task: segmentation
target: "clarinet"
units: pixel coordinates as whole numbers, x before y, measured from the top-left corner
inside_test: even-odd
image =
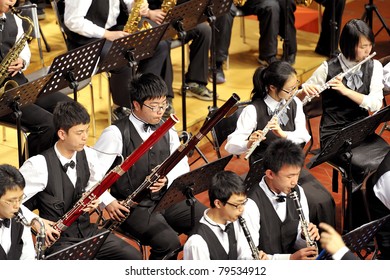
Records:
[[[306,219],[305,218],[302,208],[297,192],[297,191],[294,190],[290,192],[289,196],[294,202],[301,224],[302,231],[304,235],[306,241],[307,247],[314,246],[317,250],[318,252],[318,247],[316,242],[315,241],[311,239],[308,229],[308,223]]]
[[[347,71],[343,72],[340,73],[331,79],[319,88],[318,94],[319,94],[329,88],[330,88],[330,85],[329,84],[333,82],[335,79],[339,77],[342,78],[349,73],[352,72],[360,66],[372,58],[376,55],[376,52],[373,52],[372,54],[368,56],[363,60],[354,66],[348,69]],[[302,104],[303,106],[311,101],[315,96],[304,96],[306,97],[302,100]]]
[[[260,260],[259,254],[259,250],[258,249],[255,245],[252,238],[246,223],[245,219],[241,216],[239,216],[238,219],[239,223],[241,226],[243,230],[244,234],[246,238],[252,253],[252,256],[254,260]]]
[[[32,227],[32,226],[35,221],[39,223],[40,225],[40,229],[38,233],[37,233],[33,230],[36,236],[35,248],[36,254],[36,259],[39,260],[44,259],[46,247],[45,244],[45,238],[46,236],[45,231],[45,227],[44,223],[42,219],[38,217],[34,217],[31,221],[32,222],[28,223],[27,219],[23,216],[21,212],[16,212],[15,215],[15,220],[23,225],[28,227]]]
[[[98,183],[82,195],[84,196],[78,200],[73,207],[56,222],[52,227],[60,233],[64,231],[84,213],[83,209],[87,208],[92,201],[98,198],[115,182],[134,165],[136,161],[140,158],[156,143],[161,139],[178,120],[175,115],[172,115],[144,142],[125,159],[123,163],[114,168]],[[53,241],[50,246],[54,244]]]
[[[127,218],[130,214],[131,208],[135,207],[148,195],[150,187],[161,178],[165,177],[176,165],[178,163],[183,159],[216,124],[226,115],[229,115],[231,109],[240,99],[238,95],[234,94],[225,103],[222,107],[217,110],[203,125],[198,133],[192,137],[187,143],[182,144],[162,163],[154,168],[151,174],[148,175],[140,186],[124,200],[119,202],[130,211],[126,213],[122,213],[126,216],[119,221],[111,219],[107,219],[103,225],[103,228],[113,231],[119,227]]]
[[[269,127],[272,121],[276,120],[274,119],[278,120],[279,118],[293,100],[296,95],[297,97],[297,95],[299,91],[297,90],[286,102],[280,109],[277,113],[273,115],[273,116],[262,131],[262,134],[259,140],[253,142],[251,146],[246,153],[245,160],[247,160],[249,159],[251,155],[260,144],[262,140],[262,137],[263,137],[268,133],[270,129]]]

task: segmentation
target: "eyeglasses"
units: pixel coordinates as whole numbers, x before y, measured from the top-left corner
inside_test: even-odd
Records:
[[[24,194],[19,198],[8,200],[0,200],[1,201],[10,206],[15,206],[21,203],[22,203],[22,202],[27,196]]]
[[[296,90],[300,84],[300,81],[298,80],[297,79],[296,84],[291,90],[287,90],[282,88],[281,91],[282,91],[290,95],[290,94]]]
[[[163,105],[155,106],[150,106],[144,103],[143,105],[150,109],[151,109],[152,112],[157,112],[161,110],[164,111],[168,108],[168,104],[166,103],[161,104]]]
[[[239,209],[243,209],[247,202],[248,202],[248,197],[244,202],[239,204],[235,204],[228,202],[225,203],[227,204],[234,207],[234,208]]]

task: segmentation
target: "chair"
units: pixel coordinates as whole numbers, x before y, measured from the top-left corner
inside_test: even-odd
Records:
[[[388,65],[386,64],[390,63],[390,55],[389,55],[379,59],[379,60],[383,66]],[[378,134],[380,135],[386,130],[390,130],[390,126],[386,121]],[[383,106],[386,107],[388,105],[386,100],[386,96],[390,94],[390,91],[388,91],[384,90],[383,93],[384,96],[383,101]]]
[[[233,108],[237,108],[236,109],[233,114],[223,119],[215,125],[211,131],[212,136],[213,140],[213,145],[219,159],[220,158],[221,158],[220,148],[224,141],[227,139],[228,135],[235,131],[236,125],[237,125],[237,121],[242,111],[250,102],[251,101],[244,101],[246,102],[241,102],[235,105]]]

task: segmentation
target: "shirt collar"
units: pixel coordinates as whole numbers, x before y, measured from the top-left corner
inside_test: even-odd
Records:
[[[232,222],[227,222],[227,224],[225,224],[225,225],[214,222],[207,214],[210,209],[206,209],[204,213],[204,217],[205,221],[211,225],[211,226],[218,227],[223,231],[225,231],[226,227],[229,223],[230,223]]]
[[[264,101],[271,111],[275,111],[275,109],[279,106],[280,102],[282,106],[283,105],[286,103],[286,100],[283,99],[279,102],[274,99],[273,99],[268,93],[264,99]]]
[[[56,142],[55,146],[54,144],[54,149],[56,154],[62,165],[64,165],[72,160],[77,164],[76,158],[76,154],[78,153],[74,152],[74,153],[70,159],[67,158],[63,156],[60,152],[57,147],[57,143],[59,142]]]

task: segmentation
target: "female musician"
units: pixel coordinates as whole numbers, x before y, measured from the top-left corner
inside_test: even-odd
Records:
[[[268,145],[274,140],[278,138],[286,138],[298,144],[304,144],[311,138],[306,129],[305,118],[302,107],[301,101],[297,98],[293,100],[278,120],[272,118],[276,110],[280,109],[297,89],[299,84],[295,70],[289,63],[278,61],[270,64],[267,68],[259,67],[255,72],[253,78],[252,103],[244,109],[238,120],[236,129],[228,138],[225,148],[229,153],[236,154],[241,154],[245,152],[252,146],[253,142],[258,141],[262,135],[262,130],[267,126],[273,131],[264,136],[265,138],[252,154],[250,158],[250,164],[261,158]]]
[[[321,148],[324,148],[326,144],[335,133],[349,124],[365,117],[369,115],[369,111],[374,112],[380,109],[382,105],[383,94],[382,89],[383,68],[380,62],[376,60],[370,60],[342,79],[338,77],[329,83],[330,88],[321,93],[323,113],[321,120],[320,129]],[[374,43],[374,36],[372,31],[364,21],[356,19],[351,19],[343,28],[340,39],[340,46],[341,54],[337,57],[323,63],[303,85],[303,92],[308,95],[318,95],[319,87],[334,77],[352,67],[361,61],[371,53]]]

